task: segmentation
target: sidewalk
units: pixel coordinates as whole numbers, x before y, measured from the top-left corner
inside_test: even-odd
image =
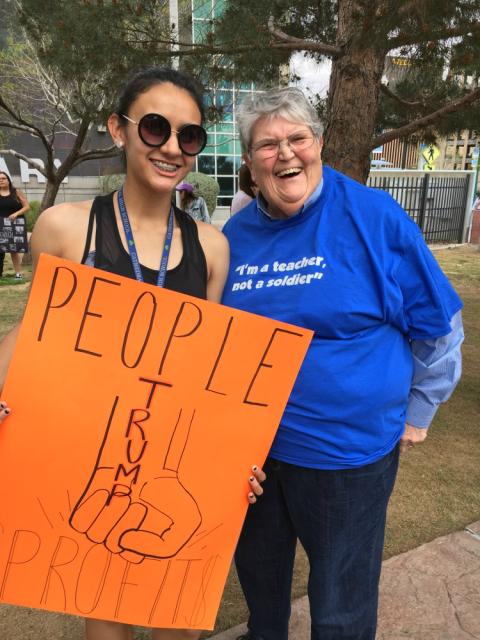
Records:
[[[462,531],[442,537],[411,551],[392,558],[384,562],[382,571],[378,634],[376,640],[480,640],[480,520]],[[6,605],[1,605],[0,610],[0,640],[81,640],[83,636],[83,623],[79,618]],[[290,640],[309,640],[309,623],[308,600],[304,597],[294,602],[291,623]],[[245,625],[241,625],[212,637],[210,640],[233,640],[246,630]]]
[[[441,537],[418,548],[387,560],[383,564],[380,592],[379,620],[377,640],[480,640],[480,520],[460,532]],[[289,635],[291,640],[310,640],[310,621],[307,597],[294,601]],[[244,624],[214,636],[210,640],[234,640],[247,629]]]

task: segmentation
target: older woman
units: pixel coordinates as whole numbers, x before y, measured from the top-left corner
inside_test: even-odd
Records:
[[[242,104],[238,120],[244,157],[260,190],[258,198],[229,220],[224,230],[231,247],[231,264],[223,299],[225,304],[313,329],[314,337],[277,432],[265,469],[267,477],[263,499],[248,514],[236,554],[237,569],[250,611],[248,639],[257,640],[285,640],[288,636],[291,579],[297,538],[301,541],[310,562],[309,593],[313,640],[375,640],[378,591],[387,504],[395,481],[399,451],[423,441],[438,404],[448,398],[460,375],[460,344],[463,337],[460,314],[462,304],[425,245],[418,228],[388,194],[364,186],[321,164],[322,125],[300,90],[289,88],[256,95]]]

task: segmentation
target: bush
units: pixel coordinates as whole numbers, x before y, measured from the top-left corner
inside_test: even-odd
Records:
[[[219,185],[213,177],[199,172],[189,172],[183,181],[192,184],[195,188],[197,194],[205,199],[210,216],[212,216],[215,210],[217,203],[217,198],[220,191]]]
[[[41,203],[35,200],[29,202],[30,209],[25,213],[26,222],[27,226],[27,232],[32,232],[35,223],[38,217]]]
[[[125,174],[111,174],[100,177],[100,182],[101,194],[106,195],[114,191],[116,191],[123,185],[125,178]]]
[[[217,198],[220,191],[220,188],[216,180],[211,176],[198,172],[189,172],[182,181],[191,183],[195,188],[197,194],[205,199],[210,216],[214,213],[217,203]],[[119,189],[123,184],[125,178],[125,174],[112,174],[100,177],[101,190],[102,196]]]

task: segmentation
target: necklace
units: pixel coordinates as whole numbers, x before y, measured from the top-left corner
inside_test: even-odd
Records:
[[[144,282],[144,280],[139,261],[134,239],[125,204],[123,194],[123,187],[118,192],[118,202],[120,214],[127,242],[127,245],[135,277],[139,282]],[[164,287],[166,276],[169,254],[173,237],[174,217],[173,205],[170,210],[166,233],[157,280],[157,286]]]

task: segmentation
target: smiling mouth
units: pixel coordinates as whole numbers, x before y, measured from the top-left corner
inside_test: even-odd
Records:
[[[159,169],[166,172],[173,173],[177,171],[180,168],[179,165],[164,162],[157,160],[151,160],[152,164]]]
[[[303,170],[301,167],[293,167],[285,169],[284,169],[275,173],[275,176],[279,178],[284,179],[295,177],[300,174]]]

